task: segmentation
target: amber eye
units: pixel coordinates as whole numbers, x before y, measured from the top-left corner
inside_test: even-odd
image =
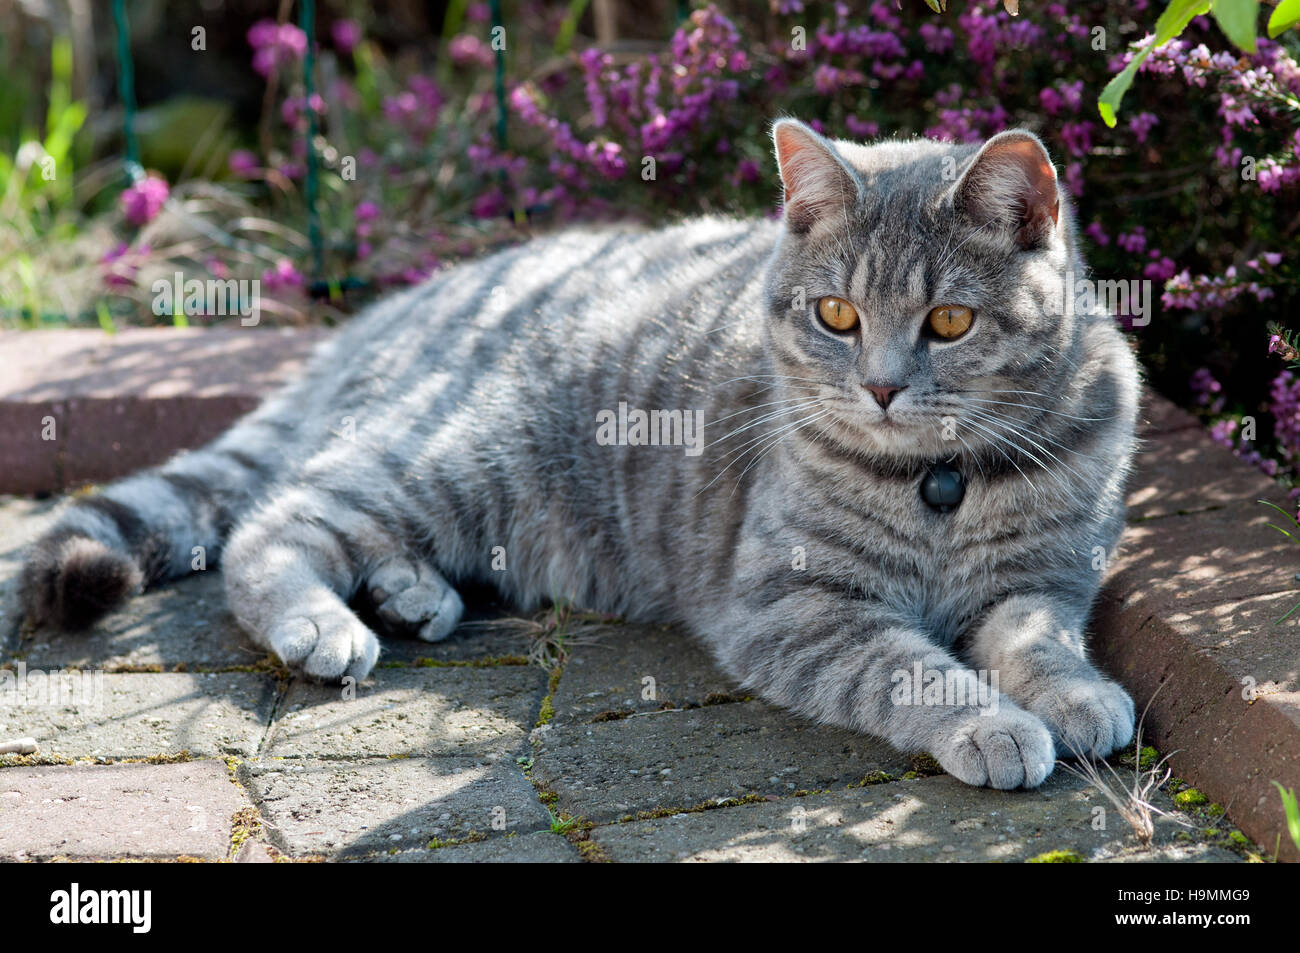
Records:
[[[942,306],[930,310],[928,317],[928,326],[932,332],[940,338],[950,340],[958,338],[965,334],[971,327],[974,315],[971,309],[961,306]]]
[[[838,332],[847,332],[857,326],[859,322],[859,316],[853,305],[844,299],[833,297],[826,297],[819,300],[818,305],[818,314],[823,323],[830,328]]]

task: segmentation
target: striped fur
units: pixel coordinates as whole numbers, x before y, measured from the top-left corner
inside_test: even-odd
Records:
[[[794,224],[707,218],[652,232],[587,228],[553,235],[456,268],[368,310],[322,347],[307,372],[213,444],[73,502],[28,559],[22,592],[28,616],[51,626],[84,624],[136,589],[190,572],[196,545],[224,569],[230,608],[254,641],[316,678],[364,677],[377,661],[380,642],[353,610],[366,603],[382,627],[443,639],[461,616],[458,583],[489,582],[525,610],[558,599],[633,619],[679,622],[693,629],[734,676],[769,699],[812,718],[877,734],[906,750],[925,749],[965,782],[1006,787],[1038,784],[1051,770],[1057,746],[1104,754],[1130,740],[1133,704],[1086,662],[1082,629],[1123,523],[1123,486],[1132,448],[1139,374],[1125,342],[1106,316],[1051,314],[1045,303],[1068,271],[1084,275],[1065,201],[1049,223],[1029,175],[972,147],[931,143],[834,144],[787,120],[777,128],[799,150],[799,174],[822,190],[810,198],[798,196],[800,176],[787,176],[787,205],[803,217]],[[596,440],[599,415],[620,407],[704,412],[706,448],[696,456],[677,446],[609,446]],[[997,712],[966,705],[896,705],[892,678],[920,662],[927,671],[998,670]],[[966,501],[946,516],[923,505],[917,488],[929,462],[953,463],[967,477]],[[974,308],[977,322],[962,340],[940,343],[917,336],[928,308],[951,302]],[[826,294],[850,299],[864,319],[861,331],[836,336],[817,322],[816,300]],[[886,380],[907,384],[885,413],[863,387]]]

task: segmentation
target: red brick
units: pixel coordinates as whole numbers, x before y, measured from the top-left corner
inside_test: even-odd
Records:
[[[132,329],[111,336],[97,330],[0,332],[0,492],[32,494],[70,489],[84,483],[106,481],[165,460],[176,451],[201,445],[215,437],[301,368],[312,347],[329,332],[318,330],[224,329]],[[42,440],[43,419],[54,417],[56,440]]]

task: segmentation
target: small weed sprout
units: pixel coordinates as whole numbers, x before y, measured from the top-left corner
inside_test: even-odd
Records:
[[[1065,769],[1085,781],[1107,798],[1132,829],[1139,843],[1144,849],[1150,847],[1155,833],[1154,816],[1169,817],[1186,826],[1186,821],[1152,804],[1152,795],[1167,783],[1172,775],[1172,769],[1166,764],[1174,752],[1161,758],[1144,757],[1142,738],[1145,718],[1159,688],[1144,709],[1136,730],[1134,757],[1134,774],[1130,785],[1108,762],[1103,760],[1099,763],[1089,754],[1085,754],[1070,746],[1078,764],[1060,763]]]

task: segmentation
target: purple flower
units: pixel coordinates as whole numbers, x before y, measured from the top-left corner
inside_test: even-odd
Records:
[[[261,284],[264,289],[273,293],[281,290],[302,288],[304,284],[303,276],[297,270],[288,258],[278,260],[273,267],[264,271],[261,277]]]
[[[455,36],[449,43],[448,52],[452,62],[459,66],[465,67],[469,66],[488,67],[492,66],[494,61],[494,54],[487,44],[474,35],[465,33]]]
[[[98,259],[103,268],[103,278],[106,285],[115,289],[124,289],[134,285],[140,268],[140,263],[151,253],[151,247],[144,243],[133,250],[128,243],[119,243]]]
[[[1150,130],[1159,122],[1158,117],[1149,112],[1142,112],[1130,119],[1128,124],[1139,143],[1145,143]]]
[[[751,159],[744,159],[738,164],[735,175],[737,180],[744,183],[754,183],[759,181],[761,177],[761,169],[757,162]]]
[[[1131,232],[1119,234],[1116,239],[1118,246],[1131,254],[1140,254],[1146,250],[1147,240],[1144,227],[1138,226]]]
[[[331,27],[331,34],[335,48],[342,54],[346,55],[351,54],[362,38],[363,34],[360,25],[355,21],[348,19],[336,20]]]
[[[274,20],[264,19],[254,24],[247,32],[247,40],[254,50],[253,67],[262,76],[268,76],[279,66],[300,61],[306,52],[307,40],[305,33],[298,27],[290,23],[278,24]]]
[[[1110,237],[1103,227],[1100,222],[1094,221],[1084,229],[1084,234],[1102,248],[1110,244]]]
[[[879,134],[879,123],[860,120],[856,115],[848,114],[845,118],[845,125],[851,135],[856,138],[868,140],[876,138]]]
[[[232,174],[240,178],[250,179],[258,177],[261,173],[261,165],[256,155],[249,150],[233,150],[228,157],[228,166]]]
[[[1061,128],[1061,136],[1071,154],[1081,157],[1085,156],[1090,152],[1092,147],[1091,136],[1093,124],[1089,122],[1080,122],[1076,123],[1064,123]]]
[[[120,203],[124,216],[129,223],[136,226],[142,226],[153,220],[161,209],[169,196],[169,187],[164,179],[151,174],[125,189],[120,198]]]

